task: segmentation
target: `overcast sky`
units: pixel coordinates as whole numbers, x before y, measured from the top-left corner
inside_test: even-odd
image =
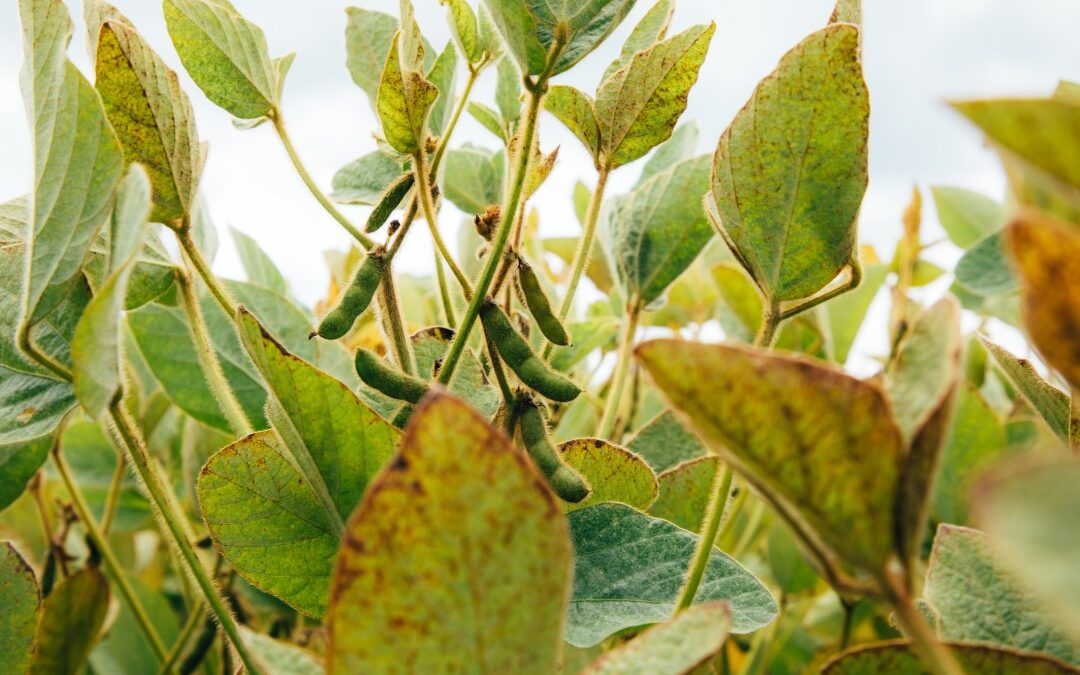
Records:
[[[1080,3],[1075,0],[865,0],[865,67],[872,98],[870,185],[860,223],[860,238],[888,256],[900,233],[899,216],[913,185],[958,185],[1000,197],[1004,186],[1000,170],[978,135],[943,103],[948,98],[1044,95],[1062,78],[1080,80]],[[349,245],[348,237],[305,191],[269,126],[243,132],[232,128],[229,115],[209,102],[185,74],[166,32],[159,1],[113,0],[179,75],[193,103],[201,138],[211,145],[202,186],[218,228],[235,227],[255,237],[283,269],[299,299],[311,303],[325,292],[327,277],[321,252]],[[345,67],[344,29],[346,1],[232,0],[241,12],[264,29],[273,57],[295,49],[297,57],[285,86],[284,111],[291,134],[309,170],[327,191],[335,169],[374,148],[371,133],[377,126],[364,95],[352,82]],[[833,0],[680,0],[673,22],[672,31],[712,20],[718,29],[683,119],[695,119],[702,130],[700,152],[711,152],[720,134],[760,80],[794,44],[826,22]],[[0,12],[0,201],[27,192],[31,181],[31,151],[18,81],[22,50],[16,0],[4,0]],[[554,119],[545,115],[540,126],[544,148],[562,145],[555,173],[533,200],[542,206],[542,228],[552,234],[573,234],[578,230],[569,198],[576,179],[594,182],[594,171],[579,143]],[[591,92],[634,23],[652,4],[641,0],[631,16],[603,46],[558,80]],[[449,38],[442,7],[434,0],[414,0],[424,35],[440,49]],[[427,272],[432,258],[422,229],[413,231],[400,259],[408,271]],[[69,53],[85,73],[89,71],[83,35],[81,0],[67,3],[78,26]],[[224,275],[241,276],[239,264],[226,234],[215,267]],[[455,137],[494,146],[494,138],[466,116]],[[635,180],[641,164],[624,167],[614,175],[609,195],[623,190]],[[354,4],[397,14],[398,0],[356,0]],[[448,231],[455,229],[462,218],[448,203],[441,220]],[[477,99],[491,103],[494,80],[487,76],[478,87]],[[929,198],[926,213],[930,228],[938,228]],[[348,213],[361,220],[366,213],[358,208]]]

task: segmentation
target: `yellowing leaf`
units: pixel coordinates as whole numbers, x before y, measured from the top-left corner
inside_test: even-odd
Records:
[[[614,73],[629,63],[636,53],[648,48],[657,42],[663,40],[668,30],[675,6],[674,0],[658,0],[636,25],[624,43],[619,56],[609,65],[600,81],[605,81]]]
[[[712,496],[716,473],[721,465],[720,458],[713,456],[705,456],[679,464],[665,471],[658,476],[659,494],[648,510],[650,514],[669,521],[691,532],[699,532],[706,512]]]
[[[429,112],[438,95],[438,89],[419,72],[405,67],[403,58],[399,58],[399,39],[395,38],[386,59],[378,92],[376,106],[386,140],[398,153],[411,154],[420,149],[426,132],[426,125]]]
[[[984,675],[1068,675],[1076,670],[1054,659],[1035,654],[985,645],[953,643],[947,645],[966,672]],[[822,671],[823,675],[878,675],[885,672],[891,675],[924,675],[927,671],[912,650],[904,643],[890,642],[857,647],[841,654],[825,665]]]
[[[855,224],[867,184],[867,148],[869,104],[859,56],[859,29],[841,22],[814,33],[784,56],[776,70],[759,84],[753,96],[721,137],[714,159],[710,213],[734,247],[734,251],[767,296],[775,301],[795,300],[811,296],[832,281],[851,258],[856,238]]]
[[[1045,381],[1036,371],[1029,360],[1016,357],[1002,348],[980,337],[981,342],[1008,380],[1060,438],[1067,439],[1070,414],[1069,395]]]
[[[544,101],[545,109],[559,119],[582,143],[597,163],[599,163],[600,139],[600,131],[595,104],[588,95],[569,85],[556,85],[551,87]]]
[[[37,582],[32,570],[10,542],[0,542],[0,670],[9,673],[21,673],[27,671],[34,648],[34,638],[41,611],[41,603]]]
[[[328,673],[385,672],[406,664],[417,672],[556,673],[570,579],[571,550],[565,520],[552,494],[520,450],[462,401],[437,391],[426,398],[412,415],[397,456],[375,482],[350,520],[334,577],[329,616]]]
[[[580,503],[564,505],[568,512],[596,503],[611,501],[617,501],[645,511],[657,497],[658,491],[657,478],[647,463],[638,455],[626,449],[599,439],[582,438],[561,444],[558,449],[564,462],[584,477],[592,488],[590,495]]]

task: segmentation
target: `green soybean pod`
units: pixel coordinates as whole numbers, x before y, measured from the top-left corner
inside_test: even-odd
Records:
[[[378,202],[370,214],[365,227],[366,232],[371,233],[380,229],[386,222],[392,213],[400,204],[415,182],[415,177],[411,172],[397,178],[385,189]]]
[[[325,316],[319,326],[316,334],[325,339],[337,339],[345,335],[352,327],[358,317],[366,310],[378,288],[386,265],[386,250],[380,247],[371,250],[357,269],[338,305]]]
[[[520,292],[526,306],[536,322],[541,332],[548,341],[559,346],[567,346],[571,343],[569,333],[552,308],[550,300],[541,283],[533,267],[523,258],[519,256],[518,261],[517,279]]]
[[[524,384],[548,399],[559,402],[568,402],[573,400],[581,393],[581,389],[570,379],[551,369],[531,348],[528,343],[511,325],[508,317],[500,307],[489,299],[481,306],[480,315],[484,328],[502,359]]]
[[[536,403],[524,397],[519,404],[518,425],[522,441],[528,453],[555,493],[563,500],[572,503],[581,502],[592,490],[584,478],[561,460],[547,433],[546,423]]]
[[[355,354],[355,366],[357,374],[364,383],[389,397],[414,404],[418,403],[430,387],[427,382],[416,377],[404,373],[392,367],[371,350],[361,347]]]

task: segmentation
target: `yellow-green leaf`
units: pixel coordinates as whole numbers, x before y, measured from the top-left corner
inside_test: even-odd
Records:
[[[346,10],[347,21],[345,33],[347,58],[346,65],[353,80],[367,95],[373,107],[377,99],[380,78],[387,54],[391,47],[398,28],[397,18],[382,12],[349,6]]]
[[[418,406],[403,437],[399,452],[372,486],[361,505],[351,517],[334,577],[329,616],[328,672],[333,673],[384,672],[407,664],[415,672],[553,673],[557,670],[570,582],[571,551],[565,519],[545,483],[511,441],[459,399],[435,391]]]
[[[82,672],[91,651],[97,642],[104,623],[109,605],[109,587],[103,574],[96,567],[86,567],[56,585],[46,600],[35,640],[35,650],[29,673],[33,675],[52,675]]]
[[[601,79],[602,83],[607,80],[610,76],[628,64],[635,54],[646,49],[665,38],[675,7],[674,0],[658,0],[636,25],[624,43],[619,56],[609,65]]]
[[[10,542],[0,542],[0,671],[7,673],[22,673],[27,671],[34,648],[34,638],[41,612],[41,603],[37,582],[33,571]]]
[[[1067,675],[1077,672],[1072,668],[1054,659],[1031,653],[983,645],[951,643],[947,646],[967,672],[982,675]],[[889,642],[856,647],[841,654],[825,665],[822,671],[823,675],[878,675],[885,672],[891,675],[927,675],[928,672],[906,642]]]
[[[564,505],[567,512],[597,503],[611,501],[621,502],[645,511],[657,497],[658,491],[657,478],[647,463],[637,453],[599,439],[582,438],[562,443],[558,449],[563,461],[584,477],[592,488],[589,497],[578,503]]]
[[[596,162],[599,162],[600,140],[600,129],[594,102],[588,95],[569,85],[553,85],[544,100],[545,109],[559,119],[582,143]]]
[[[862,74],[859,52],[859,28],[842,22],[814,33],[784,56],[776,70],[764,79],[720,139],[714,159],[710,212],[733,245],[736,254],[768,297],[778,302],[809,297],[831,282],[852,257],[856,238],[856,221],[867,184],[868,94]]]
[[[428,114],[439,93],[437,88],[419,72],[405,67],[405,57],[399,57],[399,45],[400,39],[396,37],[393,41],[383,69],[377,97],[376,107],[387,142],[397,151],[406,154],[414,153],[420,148],[425,136]]]
[[[1037,373],[1029,360],[1017,357],[1000,347],[981,337],[980,341],[993,358],[1008,380],[1060,438],[1067,438],[1070,414],[1069,395],[1050,384]]]
[[[722,464],[717,456],[705,456],[679,464],[665,471],[658,476],[659,494],[648,510],[650,514],[669,521],[691,532],[699,532],[712,496],[716,473]]]

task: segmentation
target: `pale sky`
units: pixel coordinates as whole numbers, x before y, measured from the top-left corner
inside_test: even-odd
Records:
[[[914,186],[957,185],[1001,197],[1004,181],[995,160],[976,133],[943,103],[948,98],[1044,95],[1061,79],[1080,80],[1080,1],[1065,0],[865,0],[865,68],[872,99],[870,186],[861,216],[860,237],[888,257],[900,233],[899,216]],[[223,236],[215,269],[226,276],[243,276],[226,229],[230,225],[255,237],[285,273],[297,298],[309,303],[323,296],[328,278],[321,253],[329,248],[345,249],[350,239],[307,193],[269,126],[242,132],[232,127],[229,115],[209,102],[185,74],[166,32],[159,1],[113,0],[178,74],[194,105],[200,136],[211,145],[202,188]],[[285,86],[284,111],[294,142],[312,174],[328,193],[335,169],[375,148],[370,134],[377,126],[364,93],[352,83],[345,66],[345,1],[232,0],[239,10],[265,30],[273,57],[294,50],[298,54]],[[695,119],[702,131],[700,152],[712,152],[718,137],[761,79],[793,45],[825,23],[833,4],[831,0],[680,0],[671,31],[713,20],[718,28],[683,120]],[[0,13],[0,201],[27,192],[31,181],[31,158],[25,114],[18,84],[22,50],[16,0],[5,0]],[[570,197],[575,180],[595,181],[592,165],[578,143],[554,118],[545,115],[540,126],[544,149],[562,145],[556,171],[533,200],[541,206],[541,230],[556,236],[577,233]],[[616,34],[572,71],[556,79],[591,92],[632,26],[652,3],[642,0]],[[440,50],[449,37],[437,0],[415,0],[417,18],[426,37]],[[428,272],[432,258],[424,228],[413,230],[399,260],[406,271]],[[67,3],[77,26],[69,54],[89,73],[83,35],[81,0]],[[493,148],[495,139],[466,115],[456,134],[455,145],[468,139]],[[620,169],[612,178],[609,195],[630,187],[640,169],[640,163]],[[450,241],[462,217],[448,202],[440,219]],[[398,0],[354,0],[353,4],[397,14]],[[940,234],[931,200],[926,193],[928,239]],[[492,72],[477,87],[477,100],[492,103]],[[363,207],[343,207],[359,223],[367,216]]]

